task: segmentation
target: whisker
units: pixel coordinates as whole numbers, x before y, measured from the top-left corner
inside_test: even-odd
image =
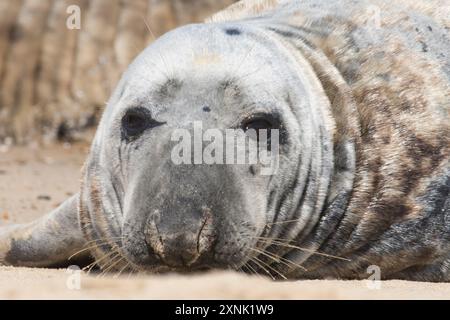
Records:
[[[118,274],[113,277],[115,278],[119,278],[123,271],[127,269],[130,265],[130,262],[127,262],[125,266],[120,270]]]
[[[261,277],[261,276],[248,262],[244,264],[243,267],[248,268],[246,269],[250,270],[250,274],[252,274],[256,276]]]
[[[246,54],[238,65],[237,65],[235,70],[234,70],[233,74],[236,74],[238,69],[239,70],[240,70],[247,60],[256,46],[257,44],[257,42],[255,42],[252,47],[248,50]]]
[[[150,26],[147,21],[145,17],[142,17],[143,20],[145,25],[148,30],[150,34],[153,38],[154,42],[157,39],[155,35],[151,29]],[[166,72],[172,73],[172,77],[174,73],[174,72],[169,70],[168,65],[165,60],[160,50],[158,50],[158,54],[163,63],[165,68],[168,71]],[[167,78],[171,78],[166,74],[164,73]]]
[[[92,240],[89,241],[84,244],[87,245],[88,245],[95,242],[103,242],[113,240],[119,239],[120,240],[124,239],[124,237],[123,236],[119,236],[117,237],[101,238],[96,239]]]
[[[239,269],[238,267],[235,263],[231,263],[231,267],[230,265],[228,269],[231,270],[235,271],[239,271],[240,267]]]
[[[123,239],[123,237],[112,237],[110,238],[104,238],[100,239],[92,240],[86,243],[85,246],[93,243],[96,242],[95,245],[84,248],[76,252],[69,257],[68,260],[70,260],[74,257],[86,251],[95,249],[100,247],[103,245],[112,243],[113,245],[116,244],[114,240],[113,242],[113,239]]]
[[[275,255],[276,254],[267,251],[263,251],[255,248],[251,248],[251,250],[252,250],[266,256],[279,263],[281,263],[287,266],[287,267],[292,268],[292,266],[300,268],[305,271],[307,271],[307,269],[303,266],[283,257]]]
[[[107,258],[116,253],[116,251],[112,251],[103,256],[86,266],[81,270],[86,271],[84,270],[88,269],[87,273],[89,274],[94,267],[100,262]]]
[[[264,240],[266,244],[270,244],[279,246],[283,246],[289,248],[295,249],[321,256],[350,262],[352,260],[345,258],[341,257],[319,252],[311,249],[304,248],[284,242],[282,241],[291,241],[293,240],[281,239],[273,238],[255,237],[259,240],[264,242]]]
[[[84,248],[76,252],[69,257],[68,260],[70,260],[77,255],[78,255],[86,251],[91,251],[95,249],[97,249],[104,245],[108,244],[117,245],[117,243],[113,240],[121,240],[125,237],[121,236],[120,236],[115,237],[103,238],[96,239],[86,242],[85,246],[90,244],[95,243],[95,245]],[[108,255],[101,257],[103,258],[98,259],[86,266],[82,269],[84,271],[89,268],[88,273],[89,274],[93,268],[97,263],[110,255],[111,254],[106,254]]]
[[[260,259],[256,257],[253,258],[255,259],[271,270],[279,275],[285,280],[287,280],[286,276],[277,270],[273,267],[266,263]]]
[[[113,250],[109,255],[108,253],[108,257],[106,261],[100,265],[99,263],[99,266],[102,272],[109,266],[111,262],[115,260],[116,258],[120,256],[120,254],[115,250]]]
[[[130,263],[130,267],[132,268],[131,272],[128,273],[128,275],[127,279],[130,279],[133,274],[137,274],[139,273],[139,269],[133,266],[133,262],[132,264],[129,260],[128,262]]]
[[[261,67],[253,71],[249,72],[248,73],[241,76],[239,76],[239,80],[242,80],[250,76],[258,73],[265,69],[268,66],[264,66],[262,67]],[[266,82],[264,83],[268,83],[270,82]],[[262,84],[264,84],[263,82]]]
[[[267,223],[266,226],[276,225],[280,224],[291,223],[300,221],[302,219],[295,219],[291,220],[279,221],[277,222]]]
[[[110,270],[119,263],[124,260],[124,258],[119,252],[115,252],[118,253],[113,258],[112,257],[108,263],[110,264],[107,268],[103,270],[99,276],[100,277],[104,277],[109,271]],[[118,260],[116,259],[119,258]]]
[[[263,265],[258,262],[261,260],[257,259],[259,258],[253,257],[249,260],[251,261],[261,268],[264,271],[275,281],[276,280],[273,276]]]
[[[69,260],[70,260],[74,257],[86,251],[98,248],[103,245],[109,242],[105,242],[103,243],[97,244],[93,246],[88,247],[80,250],[71,255],[68,259]]]

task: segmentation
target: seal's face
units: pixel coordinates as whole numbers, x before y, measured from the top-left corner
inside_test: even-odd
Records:
[[[107,228],[116,227],[109,234],[120,236],[123,254],[129,262],[143,270],[161,271],[168,270],[193,270],[207,268],[240,268],[258,253],[259,247],[267,247],[263,236],[270,230],[278,215],[289,214],[289,208],[295,205],[294,198],[289,199],[280,187],[299,181],[298,175],[308,163],[298,166],[301,145],[307,147],[315,121],[305,107],[312,101],[301,79],[286,60],[274,59],[278,47],[265,37],[240,28],[218,25],[194,25],[179,29],[163,37],[142,53],[130,67],[108,105],[94,142],[97,146],[103,190],[103,210],[110,221]],[[195,158],[198,146],[203,147],[209,143],[197,139],[195,125],[201,125],[202,134],[211,128],[223,132],[228,129],[250,130],[275,129],[279,132],[277,154],[271,153],[277,160],[277,169],[270,174],[261,174],[264,166],[260,163],[243,163],[208,164],[204,157]],[[179,163],[173,159],[179,140],[173,139],[176,130],[183,130],[192,136],[190,163]],[[296,120],[300,117],[306,120],[302,125]],[[271,149],[269,140],[266,148]]]

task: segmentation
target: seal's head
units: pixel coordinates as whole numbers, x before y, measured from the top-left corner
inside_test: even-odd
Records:
[[[329,122],[327,99],[311,67],[292,53],[276,35],[255,25],[234,23],[190,25],[166,34],[145,50],[128,69],[109,102],[96,136],[87,167],[82,202],[82,223],[92,239],[114,239],[118,246],[105,243],[98,253],[100,259],[110,248],[117,249],[123,260],[141,270],[193,270],[205,268],[239,268],[254,260],[254,268],[259,269],[262,259],[257,256],[269,247],[271,239],[278,237],[294,238],[309,231],[317,219],[329,190],[333,159],[331,137],[334,125]],[[272,174],[261,174],[265,168],[262,163],[209,162],[205,159],[207,140],[218,142],[218,135],[207,134],[209,128],[226,133],[226,129],[278,129],[278,151],[269,153],[278,162]],[[190,134],[188,155],[178,149],[180,135],[174,139],[174,133],[183,129]],[[195,124],[202,126],[203,139],[197,140]],[[298,219],[296,224],[278,223],[290,219]],[[179,163],[175,158],[189,159],[192,163]],[[213,155],[224,160],[228,155],[218,155]],[[274,150],[269,142],[265,147]],[[224,140],[215,145],[220,148]]]

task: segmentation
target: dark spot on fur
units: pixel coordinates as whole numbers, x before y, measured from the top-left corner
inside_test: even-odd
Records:
[[[174,93],[180,89],[182,85],[182,82],[176,79],[170,79],[167,81],[161,86],[158,92],[158,93],[162,98],[173,97]]]
[[[425,42],[421,41],[420,42],[422,46],[422,51],[424,52],[428,52],[428,46]]]
[[[402,178],[402,192],[406,195],[418,186],[422,178],[427,176],[433,172],[442,160],[442,148],[444,148],[445,143],[440,141],[434,144],[432,142],[418,136],[410,130],[403,128],[403,130],[399,130],[399,132],[404,139],[404,144],[406,148],[406,154],[412,162],[412,164],[399,168],[400,174]],[[429,161],[424,161],[425,159],[429,159]]]
[[[376,158],[368,163],[368,168],[370,171],[371,172],[379,172],[382,165],[382,161],[381,157],[376,157]]]
[[[219,90],[223,91],[225,95],[226,94],[231,96],[231,98],[238,100],[239,100],[240,103],[242,99],[242,93],[240,88],[237,84],[237,80],[229,79],[224,81],[219,84]]]
[[[276,191],[277,190],[271,190],[268,197],[268,207],[269,209],[272,205],[275,199]]]
[[[360,69],[360,65],[359,63],[354,61],[355,62],[350,62],[346,65],[341,64],[337,63],[337,67],[341,70],[342,70],[342,75],[349,83],[350,84],[357,82],[360,77],[359,73]]]
[[[391,141],[391,137],[388,135],[386,135],[382,137],[382,142],[387,145],[388,143],[389,145]]]
[[[222,90],[224,90],[233,85],[234,83],[235,82],[231,79],[227,79],[229,80],[225,80],[220,83],[219,86]]]
[[[225,29],[225,33],[228,35],[233,36],[241,35],[241,31],[239,29],[235,28],[227,28],[229,29]]]
[[[411,207],[403,203],[402,199],[391,199],[387,200],[380,201],[377,205],[374,206],[373,210],[377,215],[381,215],[389,217],[389,221],[391,219],[395,220],[396,218],[400,218],[406,216],[411,211]]]
[[[383,164],[382,161],[381,157],[377,157],[368,162],[368,169],[371,174],[372,178],[372,187],[373,185],[372,193],[376,198],[384,185],[384,178],[381,172],[381,168]]]
[[[416,166],[414,167],[403,167],[399,169],[402,178],[402,182],[401,189],[404,194],[407,195],[418,186],[418,184],[423,175],[423,172],[420,166]]]
[[[205,112],[211,112],[211,110],[209,106],[204,106],[202,110]]]
[[[431,168],[428,168],[432,170],[440,163],[442,157],[441,154],[441,150],[443,147],[443,145],[439,145],[435,146],[434,145],[419,137],[415,134],[411,132],[408,138],[405,143],[408,147],[408,152],[410,157],[418,162],[422,159],[428,157],[431,161]]]
[[[391,76],[390,75],[386,73],[381,73],[383,74],[379,74],[376,76],[387,82],[389,82],[391,78]]]
[[[317,26],[317,28],[315,29],[311,27],[299,26],[298,26],[292,25],[294,26],[289,26],[295,29],[305,33],[306,34],[313,34],[322,37],[327,37],[330,33],[328,26],[326,25]]]

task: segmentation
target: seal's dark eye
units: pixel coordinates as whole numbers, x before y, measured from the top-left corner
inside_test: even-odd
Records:
[[[244,131],[249,131],[247,130],[253,129],[257,131],[260,130],[264,129],[269,130],[273,128],[272,123],[265,119],[261,119],[254,119],[247,121],[249,122],[244,123],[243,128]]]
[[[152,128],[166,124],[152,119],[150,112],[145,108],[140,107],[128,110],[122,119],[122,131],[125,137],[129,138],[137,136],[149,128]]]
[[[145,129],[146,123],[146,119],[140,115],[138,114],[127,114],[123,119],[123,126],[129,134],[133,135],[138,133],[142,131],[142,129]]]
[[[287,133],[284,127],[281,116],[277,113],[257,113],[252,115],[245,120],[241,124],[241,128],[246,134],[250,139],[258,141],[258,147],[267,147],[268,150],[271,150],[273,144],[282,145],[286,143]]]
[[[262,142],[269,150],[271,143],[271,131],[274,127],[271,121],[265,118],[259,117],[258,118],[254,118],[244,122],[242,128],[247,135],[252,139],[258,141],[258,147]]]

